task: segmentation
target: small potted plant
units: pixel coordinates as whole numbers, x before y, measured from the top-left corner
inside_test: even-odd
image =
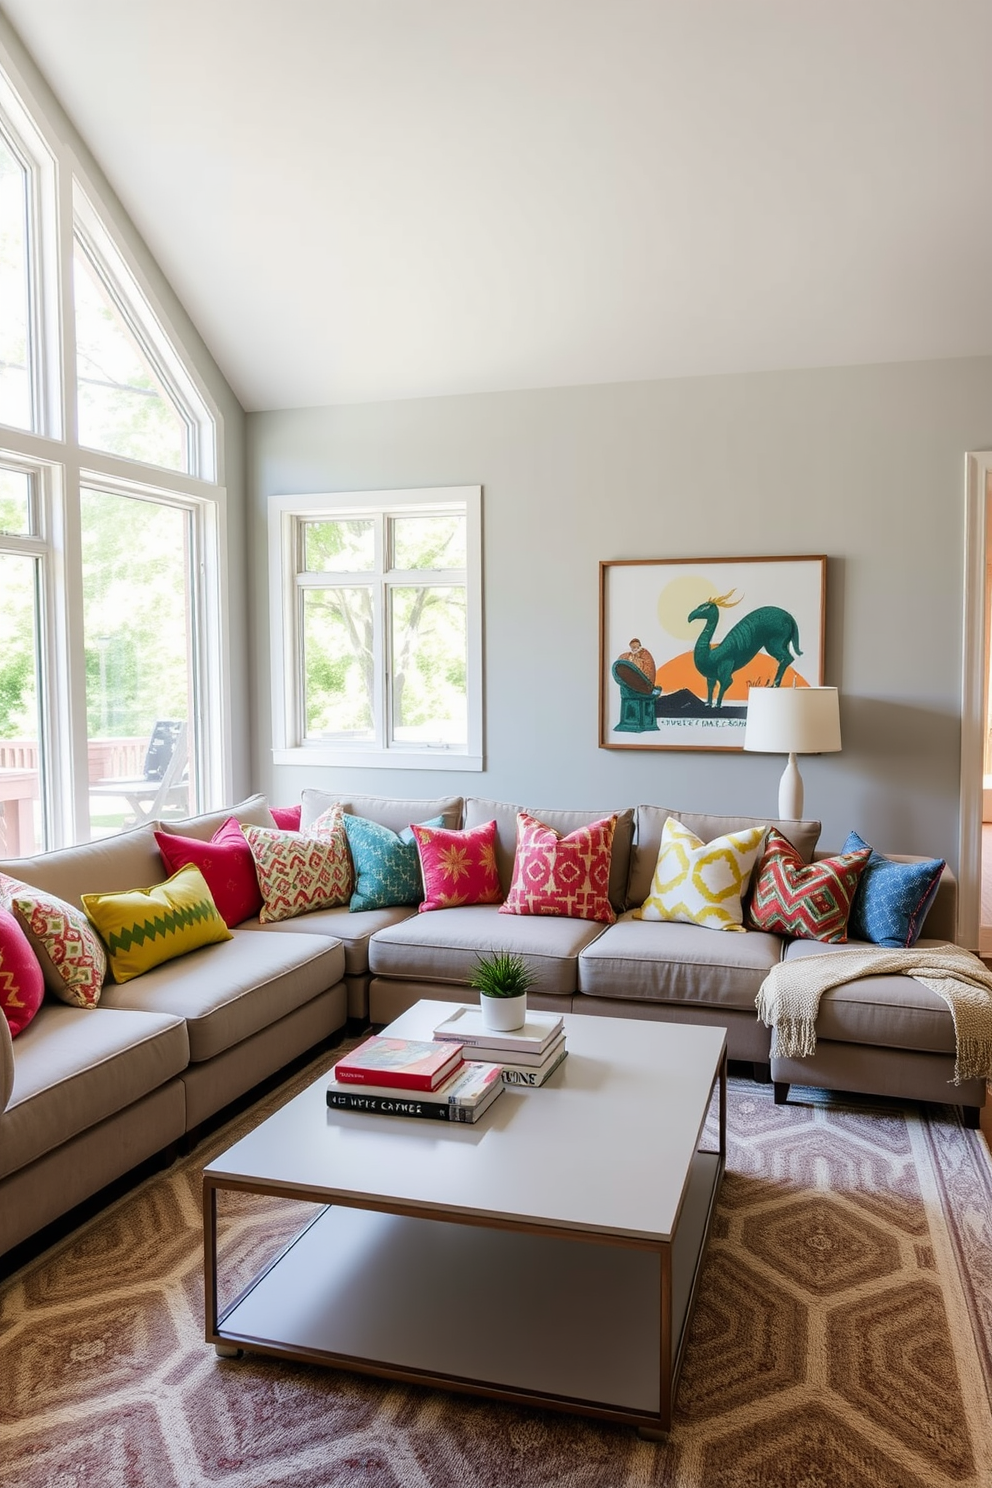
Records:
[[[480,993],[480,1003],[483,1021],[486,1027],[494,1031],[507,1032],[523,1026],[526,1018],[528,988],[534,984],[534,974],[519,954],[509,952],[494,951],[480,958],[468,985]]]

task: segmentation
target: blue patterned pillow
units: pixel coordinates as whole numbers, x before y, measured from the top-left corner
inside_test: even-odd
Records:
[[[850,937],[893,948],[908,948],[915,944],[920,935],[924,920],[936,894],[945,862],[941,859],[929,859],[914,863],[894,862],[873,850],[860,879],[849,917],[848,932]],[[851,831],[843,848],[844,853],[854,852],[868,846],[855,831]]]
[[[350,900],[350,912],[397,906],[419,904],[425,895],[418,851],[411,828],[406,828],[399,834],[366,818],[345,814],[344,823],[355,872],[355,889]],[[422,824],[430,829],[444,826],[444,818],[440,816]]]

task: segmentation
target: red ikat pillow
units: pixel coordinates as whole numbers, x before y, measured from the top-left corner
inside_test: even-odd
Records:
[[[815,940],[827,943],[846,943],[850,909],[859,880],[871,855],[871,848],[823,859],[807,865],[792,844],[774,828],[769,828],[764,854],[753,877],[753,891],[747,917],[749,927],[799,939]]]
[[[411,829],[418,847],[426,896],[418,909],[424,912],[465,905],[499,903],[502,898],[496,862],[496,824],[494,820],[466,830],[452,830],[413,824]]]
[[[96,1007],[108,969],[102,941],[81,910],[55,896],[0,873],[0,906],[11,911],[26,936],[42,970],[46,987],[63,1002],[80,1007]]]
[[[283,831],[242,824],[241,829],[251,851],[263,902],[259,917],[261,923],[282,921],[317,910],[340,906],[349,902],[354,885],[354,874],[340,805],[334,805],[302,832]]]
[[[618,817],[614,815],[562,836],[525,812],[517,814],[517,845],[510,891],[499,912],[509,914],[559,916],[613,923],[617,917],[609,901],[609,881],[613,839]]]

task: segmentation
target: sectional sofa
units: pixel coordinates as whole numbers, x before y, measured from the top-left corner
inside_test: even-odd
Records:
[[[763,977],[779,960],[808,952],[810,944],[759,932],[725,935],[691,925],[634,920],[630,911],[647,897],[666,819],[674,814],[704,841],[757,822],[756,818],[710,816],[646,804],[618,811],[609,889],[617,923],[499,914],[496,904],[418,912],[414,905],[350,913],[347,905],[265,925],[252,919],[235,928],[232,940],[201,948],[120,985],[108,981],[96,1010],[48,1001],[14,1042],[0,1016],[0,1255],[129,1169],[196,1130],[206,1119],[296,1057],[338,1033],[349,1020],[384,1025],[423,996],[458,1002],[473,999],[467,984],[479,954],[497,948],[522,953],[536,975],[532,1004],[574,1013],[716,1024],[727,1028],[729,1053],[784,1090],[791,1083],[960,1104],[975,1125],[986,1094],[981,1081],[953,1088],[954,1034],[950,1014],[937,996],[908,976],[874,976],[827,992],[820,1007],[818,1053],[808,1062],[770,1061],[770,1031],[757,1021],[753,1002]],[[1,871],[80,906],[80,896],[158,883],[166,877],[153,828],[207,840],[231,814],[247,825],[275,825],[263,796],[223,811],[179,822],[146,824],[111,839],[1,864]],[[439,816],[449,828],[497,822],[497,864],[504,893],[510,886],[519,806],[480,798],[396,799],[303,791],[301,827],[311,824],[333,801],[394,831]],[[928,943],[954,941],[957,885],[946,869],[926,923]],[[526,807],[531,814],[565,834],[608,813]],[[775,823],[809,862],[815,853],[819,822]]]

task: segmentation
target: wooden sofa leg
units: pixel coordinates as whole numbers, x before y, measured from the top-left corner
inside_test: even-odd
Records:
[[[966,1105],[961,1108],[964,1128],[975,1130],[980,1129],[981,1108],[976,1106],[970,1106]]]
[[[787,1103],[790,1090],[790,1083],[787,1082],[773,1081],[774,1095],[774,1104],[779,1105],[783,1105]]]

